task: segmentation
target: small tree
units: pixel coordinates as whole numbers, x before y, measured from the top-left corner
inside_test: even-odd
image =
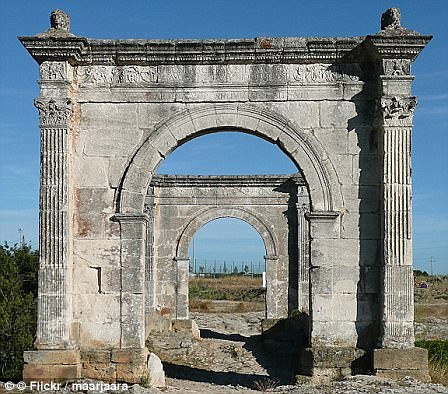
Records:
[[[9,247],[5,242],[5,246],[0,246],[0,378],[21,378],[23,363],[23,351],[32,348],[36,329],[37,301],[37,292],[38,252],[33,250],[27,245]]]

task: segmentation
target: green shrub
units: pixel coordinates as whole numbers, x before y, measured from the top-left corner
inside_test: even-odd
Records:
[[[38,252],[31,250],[30,246],[26,245],[10,247],[6,244],[0,247],[0,378],[21,378],[23,363],[23,351],[32,348],[35,337],[37,308],[37,292]]]

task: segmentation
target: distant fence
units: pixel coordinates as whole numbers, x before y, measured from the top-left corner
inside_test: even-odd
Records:
[[[227,275],[244,275],[261,276],[265,268],[265,261],[234,261],[202,260],[192,259],[190,262],[190,274],[194,276],[220,277]]]

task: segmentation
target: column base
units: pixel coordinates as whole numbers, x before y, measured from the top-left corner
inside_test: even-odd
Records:
[[[80,352],[76,350],[39,350],[35,351],[24,351],[24,359],[23,380],[28,383],[31,381],[50,382],[64,382],[81,378],[81,371],[82,367],[80,355]]]
[[[431,380],[429,373],[428,358],[428,351],[422,348],[412,347],[414,348],[398,349],[375,349],[373,353],[373,365],[377,376],[394,379],[400,379],[406,376],[412,377],[423,382],[430,382]]]
[[[333,380],[337,380],[350,375],[366,371],[370,368],[370,358],[368,354],[365,350],[348,347],[314,347],[305,349],[300,353],[299,360],[299,365],[298,374],[311,376],[311,382],[316,384],[327,383]]]

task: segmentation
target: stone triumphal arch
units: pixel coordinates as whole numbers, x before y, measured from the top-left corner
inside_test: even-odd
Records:
[[[410,154],[412,119],[417,100],[411,93],[411,63],[431,38],[400,26],[399,10],[390,9],[382,16],[380,33],[361,37],[337,38],[266,38],[231,40],[93,40],[72,34],[68,16],[58,9],[52,13],[50,29],[43,33],[19,39],[40,66],[40,97],[34,100],[40,116],[41,144],[40,225],[40,259],[37,338],[34,351],[25,352],[25,379],[67,379],[88,377],[137,383],[147,372],[148,352],[144,344],[155,319],[188,320],[188,243],[195,231],[207,221],[220,217],[236,217],[249,223],[259,232],[265,244],[268,282],[267,318],[282,319],[298,309],[309,317],[308,345],[297,364],[316,376],[335,377],[349,373],[361,364],[385,376],[411,375],[428,379],[426,353],[414,347]],[[244,131],[276,144],[297,166],[298,174],[289,175],[244,177],[155,176],[158,164],[182,143],[204,134],[229,130]]]

